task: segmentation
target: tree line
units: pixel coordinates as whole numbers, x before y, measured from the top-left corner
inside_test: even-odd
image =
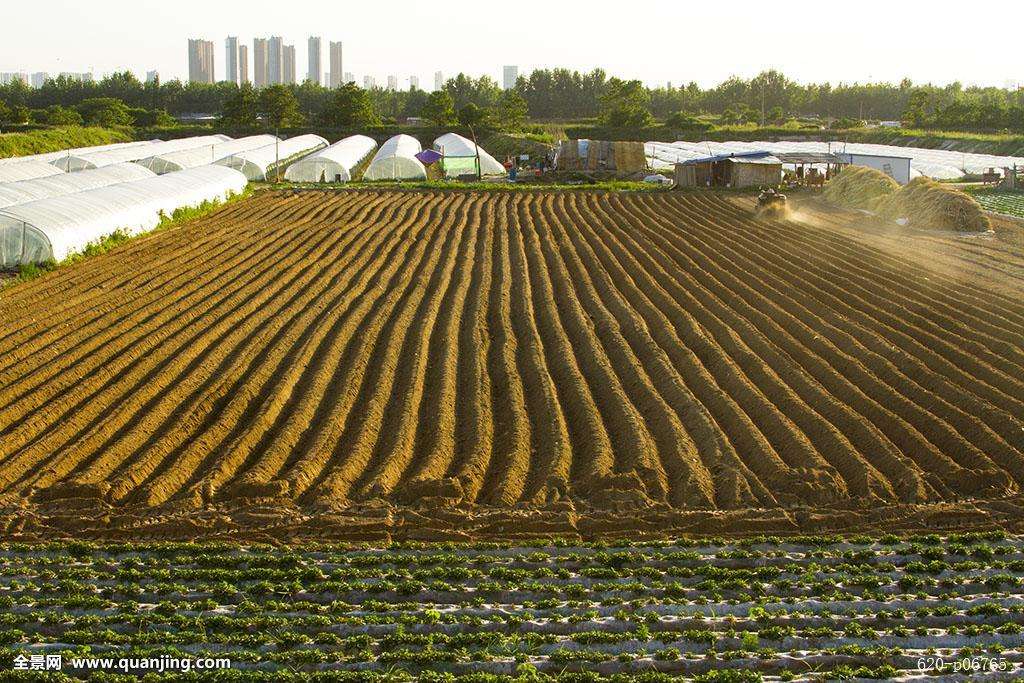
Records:
[[[0,122],[153,126],[173,124],[173,118],[195,113],[215,114],[238,126],[269,121],[276,125],[316,124],[369,125],[419,117],[437,123],[462,122],[513,129],[528,121],[599,119],[603,124],[619,127],[645,127],[655,119],[683,126],[695,125],[696,117],[713,114],[719,122],[776,124],[792,117],[811,117],[855,123],[865,120],[896,120],[914,127],[972,131],[1024,131],[1024,90],[966,86],[956,82],[943,86],[910,82],[858,84],[800,84],[771,69],[749,79],[734,77],[708,89],[693,82],[650,88],[637,81],[610,77],[600,68],[586,73],[559,68],[538,70],[519,78],[515,88],[506,92],[490,77],[473,78],[462,73],[448,80],[441,91],[363,89],[351,83],[334,90],[311,82],[258,89],[225,82],[210,84],[153,81],[142,83],[130,72],[115,73],[90,83],[63,77],[52,78],[37,90],[19,81],[0,86]]]

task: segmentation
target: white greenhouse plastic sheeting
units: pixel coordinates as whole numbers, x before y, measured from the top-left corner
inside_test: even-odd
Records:
[[[123,163],[97,169],[93,169],[72,173],[60,173],[56,175],[10,183],[0,184],[0,208],[52,197],[56,197],[115,184],[153,177],[153,172],[134,163]]]
[[[379,149],[364,174],[362,179],[369,180],[426,180],[426,170],[422,163],[414,156],[423,150],[418,140],[408,135],[400,134],[388,139]]]
[[[458,134],[449,132],[435,139],[433,148],[447,157],[475,157],[477,152],[477,146],[470,140]],[[480,146],[479,150],[480,162],[480,171],[482,175],[504,175],[507,169]]]
[[[354,169],[378,146],[374,139],[364,135],[351,135],[292,164],[286,171],[285,178],[293,182],[349,182]]]
[[[30,155],[0,158],[0,165],[30,160],[49,163],[58,158],[83,153],[89,153],[136,146],[149,145],[161,140],[154,140],[152,141],[136,141],[121,143],[113,143],[105,145],[67,149],[54,152],[42,153]]]
[[[216,166],[205,166],[129,182],[117,184],[53,198],[44,199],[0,209],[0,267],[12,268],[24,263],[38,263],[53,259],[59,261],[90,243],[119,229],[136,234],[156,228],[162,216],[170,216],[179,208],[196,206],[206,201],[223,200],[246,189],[247,181],[243,174],[235,170]]]
[[[865,143],[821,142],[808,141],[750,142],[731,141],[727,142],[696,142],[678,141],[673,143],[653,142],[645,143],[645,152],[650,166],[655,169],[665,169],[673,167],[676,162],[714,155],[753,151],[766,151],[772,153],[799,152],[824,152],[887,156],[911,158],[912,175],[923,175],[941,180],[961,178],[966,173],[979,174],[992,167],[1001,172],[1003,167],[1024,167],[1024,157],[1013,157]]]
[[[0,183],[6,183],[50,176],[64,173],[61,170],[46,162],[29,160],[15,163],[0,165]]]
[[[136,162],[158,174],[162,174],[212,164],[231,155],[271,145],[278,141],[277,137],[267,134],[250,136],[216,144],[208,145],[170,152],[147,157]]]
[[[217,144],[232,139],[226,136],[218,134],[206,136],[197,136],[159,142],[155,142],[145,146],[133,146],[86,153],[67,155],[55,159],[50,162],[62,170],[71,172],[111,165],[118,163],[129,162],[156,155],[176,151]]]
[[[214,163],[239,170],[251,181],[261,181],[266,179],[269,171],[278,165],[285,165],[312,152],[328,146],[327,140],[317,135],[311,134],[305,134],[284,140],[280,142],[231,155]]]

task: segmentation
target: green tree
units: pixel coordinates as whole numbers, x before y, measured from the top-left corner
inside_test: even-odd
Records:
[[[458,110],[458,122],[464,126],[478,126],[485,123],[487,116],[487,111],[483,109],[474,103],[470,102]]]
[[[346,128],[371,126],[380,124],[380,119],[373,107],[372,101],[368,92],[353,83],[345,83],[337,89],[328,107],[323,115],[324,123],[330,126]]]
[[[304,119],[299,109],[298,102],[295,96],[289,88],[283,85],[273,85],[262,90],[260,94],[260,107],[271,127],[276,128],[284,128],[301,125]]]
[[[496,112],[498,121],[502,129],[512,131],[521,130],[528,116],[528,106],[525,98],[515,90],[511,89],[503,92],[499,98]]]
[[[128,107],[124,101],[110,97],[103,97],[99,98],[90,98],[82,101],[76,108],[86,124],[106,127],[125,126],[132,125],[133,120]]]
[[[608,81],[606,90],[601,99],[602,108],[601,119],[604,124],[618,128],[642,128],[651,124],[653,118],[648,108],[650,100],[650,95],[639,80],[624,81],[617,78],[612,78]]]
[[[243,128],[255,128],[258,123],[258,116],[260,103],[256,92],[250,83],[245,82],[225,101],[221,120],[224,125]]]
[[[429,120],[439,126],[444,126],[449,125],[455,121],[455,116],[454,101],[451,95],[445,90],[440,90],[430,93],[421,111],[421,116]]]
[[[54,126],[79,125],[83,125],[83,119],[78,111],[58,105],[51,105],[45,109],[44,114],[45,123]]]

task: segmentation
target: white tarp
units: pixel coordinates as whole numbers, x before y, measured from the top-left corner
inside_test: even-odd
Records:
[[[0,209],[0,267],[13,268],[23,263],[42,262],[52,259],[59,261],[83,248],[89,243],[121,229],[135,235],[155,228],[163,216],[170,216],[179,208],[196,206],[206,201],[223,200],[244,190],[247,183],[245,176],[238,171],[216,166],[205,166],[143,179],[30,202]]]
[[[280,165],[286,165],[310,153],[328,146],[328,141],[318,135],[306,134],[287,139],[282,141],[228,156],[216,162],[216,164],[239,170],[251,181],[262,181],[267,179],[268,172]]]
[[[423,150],[418,140],[408,135],[401,134],[388,139],[380,148],[362,177],[366,180],[426,180],[426,170],[422,163],[414,156]]]
[[[286,170],[285,179],[294,182],[349,182],[354,169],[368,156],[373,152],[377,145],[372,138],[362,135],[354,135],[345,138],[294,163]]]
[[[44,161],[29,160],[8,164],[0,165],[0,183],[7,183],[20,181],[29,179],[45,177],[64,173],[63,171]]]
[[[443,153],[445,157],[475,157],[477,153],[477,146],[471,140],[455,133],[447,133],[435,139],[434,144],[434,150]],[[480,169],[481,175],[503,175],[507,172],[503,165],[481,147],[479,149]]]
[[[224,142],[154,155],[141,159],[136,162],[158,174],[162,174],[212,164],[231,155],[271,145],[278,142],[278,138],[272,135],[254,135]]]
[[[232,139],[226,136],[218,134],[217,135],[197,136],[152,143],[146,146],[133,146],[61,156],[50,162],[62,170],[71,172],[133,161],[159,154],[217,144]]]
[[[700,142],[677,141],[672,143],[654,142],[644,143],[649,166],[656,169],[670,169],[676,162],[694,158],[748,151],[766,151],[772,153],[809,152],[845,153],[878,157],[911,158],[911,176],[920,174],[941,180],[961,178],[965,173],[980,174],[992,167],[999,171],[1004,167],[1024,167],[1024,158],[966,153],[950,151],[865,143],[821,142],[810,141],[748,142],[735,141],[723,142],[704,141]]]
[[[0,208],[53,197],[61,196],[106,186],[155,176],[154,172],[130,162],[72,173],[60,173],[51,176],[10,183],[0,184]]]

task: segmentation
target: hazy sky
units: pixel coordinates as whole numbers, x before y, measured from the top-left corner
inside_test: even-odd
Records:
[[[748,77],[773,66],[800,82],[821,81],[913,80],[1002,86],[1024,82],[1024,62],[1019,58],[1024,2],[996,0],[970,7],[965,2],[913,2],[861,0],[855,3],[809,2],[710,2],[701,4],[662,0],[631,2],[527,0],[506,3],[463,0],[420,2],[410,0],[298,2],[190,0],[39,0],[35,2],[4,2],[0,24],[0,71],[93,71],[98,75],[126,67],[141,75],[156,68],[164,79],[187,76],[187,37],[201,37],[215,41],[217,78],[224,74],[224,37],[235,34],[250,47],[253,36],[279,35],[296,46],[299,78],[305,78],[307,36],[317,34],[328,40],[344,42],[344,70],[382,82],[392,73],[405,88],[412,73],[429,89],[434,72],[488,74],[500,81],[502,64],[518,64],[522,74],[535,67],[564,66],[585,70],[600,66],[611,74],[639,78],[650,84],[697,82],[706,87],[733,75]]]

